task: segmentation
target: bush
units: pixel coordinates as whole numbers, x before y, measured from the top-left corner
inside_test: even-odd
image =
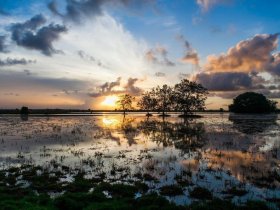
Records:
[[[233,100],[233,104],[229,105],[229,111],[237,113],[268,113],[276,111],[276,106],[277,102],[268,99],[263,95],[259,93],[251,92],[248,92],[241,94],[234,99]]]

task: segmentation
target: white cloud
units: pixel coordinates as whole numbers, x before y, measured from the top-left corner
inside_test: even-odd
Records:
[[[196,2],[200,7],[203,12],[206,12],[214,6],[218,4],[229,2],[231,0],[196,0]]]

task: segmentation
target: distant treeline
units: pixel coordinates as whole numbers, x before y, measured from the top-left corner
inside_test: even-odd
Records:
[[[29,109],[29,114],[66,114],[76,112],[82,113],[87,112],[89,112],[89,110],[71,109]],[[0,109],[0,114],[20,114],[20,109]]]
[[[29,112],[31,114],[44,114],[48,115],[49,114],[63,114],[84,113],[95,113],[108,112],[112,112],[112,113],[116,112],[120,112],[120,110],[91,110],[73,109],[30,109]],[[20,114],[20,110],[18,109],[0,109],[0,114]],[[147,112],[144,110],[129,110],[126,112],[133,112],[137,113],[142,112]],[[201,112],[221,112],[221,110],[205,110],[203,111],[198,111]],[[171,111],[168,113],[176,113],[180,111],[178,111]],[[226,110],[222,112],[227,112]],[[280,113],[280,110],[279,111]]]
[[[110,112],[114,113],[115,112],[121,112],[118,110],[93,110],[71,109],[30,109],[29,112],[31,114],[41,114],[45,115],[60,114],[69,114],[78,113],[83,114],[93,113]],[[18,109],[0,109],[0,114],[20,114],[20,110]],[[206,109],[198,112],[210,112],[214,113],[221,112],[228,112],[227,110],[223,110],[217,109],[219,110],[212,110],[214,109],[208,110]],[[126,112],[133,112],[137,113],[142,112],[147,112],[144,110],[129,110]],[[171,111],[168,113],[177,113],[180,111]],[[278,108],[277,113],[280,113],[280,109],[279,110]]]

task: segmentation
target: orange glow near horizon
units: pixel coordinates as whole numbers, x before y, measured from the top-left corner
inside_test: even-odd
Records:
[[[106,96],[105,98],[101,103],[101,105],[111,107],[115,107],[116,105],[116,101],[117,103],[118,97],[116,95],[112,95],[110,96]]]

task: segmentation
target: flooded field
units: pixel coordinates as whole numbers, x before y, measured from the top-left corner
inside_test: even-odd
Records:
[[[0,116],[0,163],[1,171],[5,171],[5,177],[16,174],[9,185],[29,187],[31,178],[23,174],[27,167],[33,167],[36,175],[48,172],[48,177],[57,177],[50,182],[67,184],[72,182],[77,175],[82,173],[85,179],[113,183],[131,183],[140,182],[148,186],[147,191],[160,193],[168,199],[182,205],[191,203],[201,198],[205,199],[213,197],[229,200],[240,205],[248,200],[260,200],[272,203],[280,199],[280,118],[271,120],[260,117],[251,119],[246,117],[236,120],[229,120],[229,113],[220,114],[204,113],[202,118],[187,120],[180,118],[176,115],[163,119],[157,116],[148,118],[142,114],[129,114],[124,117],[119,114],[101,114],[97,116],[77,116],[35,117],[29,116],[29,119],[22,119],[18,116],[12,116],[6,115]],[[46,187],[43,191],[55,197],[65,191],[51,187]],[[134,197],[141,197],[143,192],[137,192]],[[36,188],[40,194],[42,188]]]

